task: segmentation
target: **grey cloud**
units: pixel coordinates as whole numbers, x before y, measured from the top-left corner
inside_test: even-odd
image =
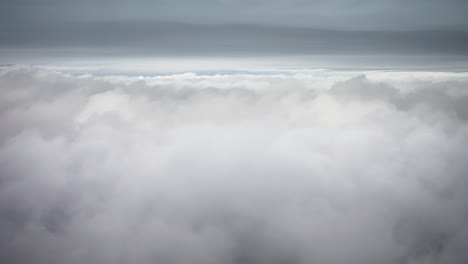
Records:
[[[456,55],[465,58],[468,53],[468,32],[461,30],[434,30],[397,32],[399,31],[345,31],[247,24],[241,25],[208,25],[167,22],[162,21],[128,22],[98,22],[64,22],[53,24],[37,22],[21,26],[5,24],[0,39],[0,46],[4,48],[37,48],[46,49],[69,48],[68,56],[81,57],[79,49],[87,48],[89,52],[84,54],[90,56],[157,56],[180,55],[206,55],[217,56],[254,54],[257,56],[274,55],[373,55]],[[21,49],[15,53],[21,54]]]
[[[468,7],[466,1],[460,0],[454,0],[441,2],[435,0],[425,1],[421,0],[411,1],[393,0],[389,1],[349,0],[322,0],[306,1],[302,0],[284,1],[211,1],[202,0],[196,1],[189,1],[185,0],[171,1],[162,0],[156,1],[140,0],[136,1],[110,1],[106,0],[92,1],[61,1],[3,0],[4,12],[6,21],[18,21],[22,19],[58,21],[71,20],[83,21],[92,20],[135,20],[144,21],[158,19],[190,23],[232,24],[245,23],[251,24],[282,25],[332,29],[344,29],[405,30],[453,28],[464,29],[468,23],[465,13]]]
[[[466,14],[468,6],[466,1],[357,1],[301,1],[136,1],[39,1],[22,0],[18,1],[3,1],[0,13],[0,48],[68,48],[72,50],[69,56],[83,56],[75,51],[87,47],[93,52],[87,55],[106,54],[116,56],[185,55],[314,54],[421,54],[432,55],[436,54],[467,55],[467,21]]]
[[[207,76],[188,74],[152,77],[72,76],[34,68],[4,68],[0,73],[0,123],[0,261],[7,263],[350,263],[463,263],[467,261],[468,228],[467,155],[468,131],[466,115],[468,77],[464,73],[371,72],[348,79],[349,72],[321,72],[287,75],[223,75]]]

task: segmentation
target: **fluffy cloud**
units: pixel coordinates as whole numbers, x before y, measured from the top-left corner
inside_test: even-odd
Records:
[[[73,76],[32,68],[5,68],[0,73],[0,263],[193,263],[197,264],[310,263],[336,264],[399,263],[466,263],[468,239],[468,154],[468,75],[459,73],[390,72],[369,72],[365,73],[318,71],[289,75],[222,75],[206,76],[187,74],[153,77],[117,77]]]

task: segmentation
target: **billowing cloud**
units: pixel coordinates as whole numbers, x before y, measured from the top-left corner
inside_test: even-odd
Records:
[[[468,75],[461,73],[389,72],[376,71],[367,73],[318,71],[288,75],[211,75],[184,74],[152,77],[72,76],[34,68],[4,68],[0,73],[0,263],[234,263],[238,264],[269,263],[348,263],[352,264],[383,263],[466,263],[468,239],[468,157],[466,147],[468,143]]]

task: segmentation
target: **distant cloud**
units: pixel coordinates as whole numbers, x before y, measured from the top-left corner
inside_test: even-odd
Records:
[[[0,0],[0,54],[6,49],[18,49],[11,56],[18,57],[35,48],[38,56],[53,52],[56,57],[59,49],[67,49],[66,58],[89,56],[131,57],[144,56],[249,56],[320,55],[421,55],[431,56],[448,55],[467,58],[468,52],[468,19],[466,15],[468,8],[468,0],[414,0],[410,1],[396,0],[377,1],[365,0],[290,0],[286,1],[274,0],[243,1],[239,0],[131,0],[92,0],[73,1],[67,0]],[[0,55],[0,64],[16,64],[17,62],[8,61]]]
[[[60,24],[67,21],[89,22],[96,21],[121,22],[140,21],[159,21],[163,20],[191,24],[247,24],[303,27],[342,30],[398,30],[457,29],[465,29],[468,25],[468,20],[466,16],[467,2],[463,0],[449,0],[445,1],[431,0],[414,0],[410,1],[396,0],[377,1],[367,0],[315,0],[311,1],[299,0],[257,0],[253,1],[241,0],[137,0],[129,1],[121,0],[109,2],[108,0],[84,0],[80,1],[60,0],[2,0],[2,8],[0,12],[0,22],[13,23],[24,22],[16,28],[20,28],[27,23],[44,21],[50,24]]]
[[[25,23],[19,28],[16,23],[5,23],[0,30],[0,49],[18,49],[12,56],[22,56],[22,51],[30,49],[40,49],[36,55],[46,52],[55,54],[57,49],[67,49],[67,57],[98,56],[116,56],[120,57],[189,55],[196,56],[263,56],[296,55],[412,55],[438,56],[443,55],[455,55],[466,60],[468,53],[468,31],[462,29],[446,30],[435,29],[392,31],[345,30],[323,29],[274,25],[238,24],[194,24],[166,21],[65,21],[54,23],[36,21],[32,23]],[[3,63],[10,63],[3,58]]]
[[[466,147],[468,143],[468,76],[463,73],[387,72],[349,73],[325,72],[267,75],[232,74],[212,76],[185,74],[154,77],[90,76],[71,76],[35,68],[4,67],[0,72],[0,263],[7,263],[232,263],[344,263],[355,264],[388,263],[466,263],[468,239],[468,157]]]

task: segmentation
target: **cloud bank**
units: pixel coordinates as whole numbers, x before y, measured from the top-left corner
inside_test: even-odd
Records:
[[[230,0],[137,0],[129,1],[123,0],[113,1],[111,5],[108,0],[85,0],[81,1],[61,0],[1,0],[0,21],[4,24],[19,24],[15,26],[18,30],[27,25],[45,21],[44,33],[53,33],[47,29],[47,25],[59,24],[69,21],[75,21],[85,26],[88,22],[105,21],[128,23],[134,21],[151,21],[155,22],[168,21],[193,24],[244,24],[306,27],[327,29],[366,30],[395,30],[456,29],[466,29],[468,22],[466,15],[468,4],[465,0],[450,0],[441,2],[437,0],[415,0],[411,1],[395,0],[380,1],[364,0],[315,0],[311,1],[297,0],[284,1],[278,0],[257,0],[253,1],[241,0],[234,1]],[[105,34],[115,29],[115,27],[109,27]]]
[[[468,125],[468,75],[463,73],[387,72],[379,71],[365,73],[318,71],[288,75],[212,75],[182,74],[156,77],[88,76],[72,76],[34,68],[12,68],[0,70],[0,263],[105,263],[220,264],[288,263],[353,264],[389,263],[466,263],[468,239]]]

